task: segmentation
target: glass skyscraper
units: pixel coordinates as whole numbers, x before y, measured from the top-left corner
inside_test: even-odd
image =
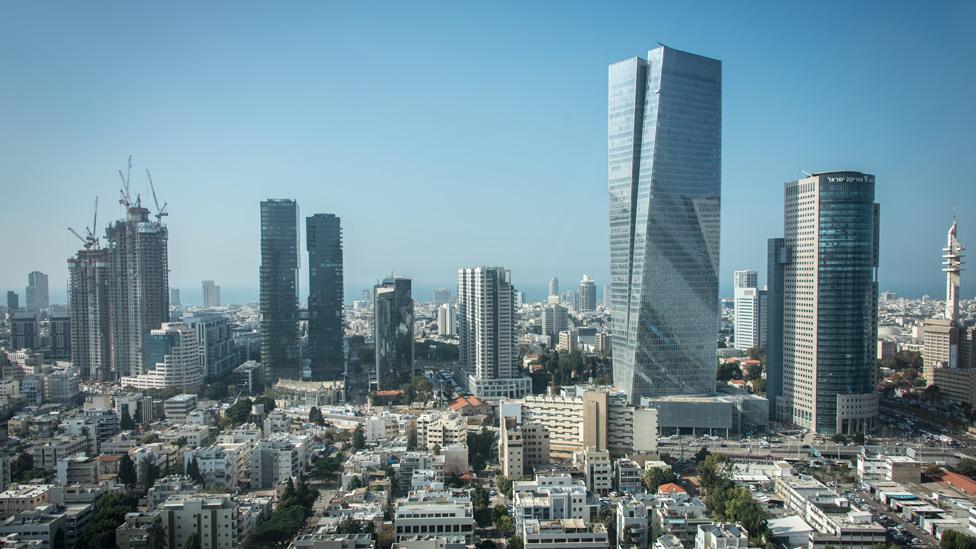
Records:
[[[391,277],[385,279],[374,288],[374,332],[376,380],[379,389],[395,389],[410,381],[414,373],[414,305],[411,293],[411,279],[402,277]]]
[[[649,52],[647,59],[633,58],[609,66],[608,158],[610,255],[611,259],[611,315],[613,323],[614,382],[635,402],[641,398],[714,392],[719,309],[718,287],[721,173],[721,62],[662,46]]]
[[[298,336],[299,244],[298,221],[298,206],[296,201],[285,199],[270,199],[260,202],[261,235],[260,296],[261,328],[261,358],[269,384],[280,378],[300,379],[302,371],[299,354]]]
[[[879,232],[879,207],[875,200],[875,176],[856,172],[830,172],[817,174],[785,185],[784,239],[770,241],[770,309],[776,312],[769,315],[770,351],[767,357],[768,376],[767,383],[768,394],[777,419],[826,434],[864,432],[872,429],[878,414],[878,394],[876,390],[877,282]]]
[[[332,214],[317,214],[306,218],[306,243],[309,257],[308,340],[311,379],[330,381],[343,379],[345,372],[343,345],[343,254],[340,218]]]

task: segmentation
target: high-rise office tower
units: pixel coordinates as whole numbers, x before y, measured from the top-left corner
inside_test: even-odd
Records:
[[[543,312],[542,319],[542,334],[550,337],[550,344],[553,345],[558,341],[559,333],[569,329],[568,316],[568,311],[565,306],[555,303],[545,305]]]
[[[433,290],[433,303],[435,307],[439,307],[446,303],[450,303],[452,299],[451,290],[447,288],[437,288]]]
[[[721,62],[662,46],[649,52],[647,59],[633,58],[609,65],[608,153],[611,314],[613,321],[614,384],[623,389],[634,403],[642,397],[710,393],[715,391],[715,359],[719,312],[718,288],[721,172]]]
[[[261,359],[265,372],[265,380],[272,385],[278,378],[300,379],[302,371],[300,362],[298,337],[299,247],[299,214],[297,201],[288,199],[268,199],[260,203],[261,232],[260,299],[261,325]]]
[[[340,218],[332,214],[316,214],[306,219],[306,240],[309,257],[308,338],[311,378],[315,380],[338,380],[344,378],[345,370],[343,347],[343,256]]]
[[[742,270],[734,272],[733,288],[758,288],[758,272],[753,270]]]
[[[216,284],[214,280],[204,280],[202,283],[202,294],[204,307],[209,308],[219,307],[221,305],[220,290],[220,286]]]
[[[168,228],[158,220],[150,220],[150,211],[137,202],[126,207],[126,218],[117,221],[106,228],[110,271],[111,307],[112,327],[111,332],[115,372],[117,376],[136,375],[142,372],[144,365],[142,354],[145,335],[169,320],[168,245]]]
[[[734,348],[742,350],[747,350],[755,348],[765,348],[767,341],[765,317],[767,305],[767,290],[754,287],[735,287],[734,292],[734,311],[735,315],[734,326]]]
[[[212,380],[221,379],[241,363],[237,360],[236,352],[232,345],[231,323],[229,318],[217,312],[208,311],[184,314],[182,321],[187,328],[195,331],[202,358],[201,364],[206,380]]]
[[[587,275],[585,273],[580,283],[579,294],[578,292],[579,305],[578,310],[581,312],[591,312],[596,310],[597,303],[596,288],[595,282]]]
[[[468,389],[480,398],[520,398],[531,391],[531,378],[519,376],[515,324],[515,293],[508,270],[500,267],[473,267],[458,270],[457,308],[457,327],[459,339],[459,363],[468,377]]]
[[[170,288],[170,307],[182,307],[181,300],[181,294],[180,289],[176,288]]]
[[[444,336],[452,336],[456,335],[456,311],[454,305],[451,303],[443,303],[438,309],[437,325],[439,335]]]
[[[411,279],[402,277],[389,277],[374,287],[374,330],[375,352],[375,371],[378,388],[382,390],[396,388],[409,381],[414,376],[414,305],[411,293]]]
[[[71,362],[79,371],[83,380],[112,381],[119,379],[113,364],[113,357],[111,349],[111,274],[108,249],[80,249],[75,256],[67,260],[69,273],[69,306],[71,314],[70,331],[70,340]]]
[[[758,272],[752,270],[734,271],[733,287],[734,291],[734,309],[735,349],[746,350],[763,347],[766,342],[762,305],[765,300],[765,290],[758,290]]]
[[[549,296],[551,297],[559,295],[559,285],[557,277],[554,277],[549,280],[548,286]]]
[[[11,311],[16,311],[19,307],[19,297],[17,293],[11,290],[8,290],[6,300],[7,304],[7,308]]]
[[[879,206],[875,201],[875,176],[856,172],[827,172],[813,175],[785,185],[784,239],[770,241],[769,308],[777,312],[769,315],[770,346],[777,345],[767,356],[768,386],[776,384],[768,393],[776,398],[775,413],[779,420],[826,434],[864,432],[872,429],[878,414],[879,399],[876,389],[877,275],[879,244]]]
[[[28,285],[25,292],[26,298],[26,308],[30,311],[39,311],[49,307],[49,298],[48,275],[38,271],[34,271],[28,274]]]

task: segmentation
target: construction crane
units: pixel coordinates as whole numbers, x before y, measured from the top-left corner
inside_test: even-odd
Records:
[[[97,229],[97,221],[98,197],[96,196],[94,204],[93,224],[89,227],[85,227],[87,235],[83,238],[77,231],[68,226],[68,230],[80,240],[81,240],[86,250],[94,248],[99,249],[99,239],[96,235]]]
[[[120,190],[120,196],[119,203],[127,208],[132,206],[130,191],[130,179],[132,164],[132,156],[129,154],[127,168],[125,175],[120,169],[118,172],[121,180],[122,186]]]
[[[168,215],[168,213],[166,210],[168,203],[164,202],[163,206],[160,208],[155,190],[150,171],[146,169],[147,178],[148,178],[152,194],[153,199],[156,209],[156,213],[155,215],[157,223],[161,222],[161,218]]]

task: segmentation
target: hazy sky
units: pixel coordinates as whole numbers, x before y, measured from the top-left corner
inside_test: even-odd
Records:
[[[79,244],[65,229],[89,224],[93,196],[101,196],[100,224],[119,215],[117,170],[134,154],[136,190],[148,193],[143,169],[150,168],[162,200],[169,202],[171,284],[193,301],[202,278],[214,278],[228,295],[256,295],[259,255],[258,202],[267,197],[296,198],[303,215],[328,211],[343,218],[347,296],[391,272],[413,277],[417,288],[455,285],[458,266],[496,263],[511,268],[517,286],[540,289],[554,273],[569,288],[586,272],[602,287],[608,280],[606,146],[607,64],[645,53],[660,43],[723,60],[722,294],[728,295],[734,269],[765,269],[765,240],[782,231],[782,184],[806,171],[852,169],[876,174],[882,214],[881,286],[908,294],[943,293],[940,251],[956,197],[963,241],[976,246],[976,125],[975,2],[728,2],[700,3],[516,2],[275,3],[271,2],[0,2],[0,215],[4,245],[0,260],[0,291],[23,290],[29,270],[49,272],[55,301],[63,301],[67,259]],[[963,297],[976,293],[976,274],[964,274]]]

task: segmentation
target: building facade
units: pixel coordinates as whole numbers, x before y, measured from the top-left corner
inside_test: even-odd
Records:
[[[510,272],[502,267],[472,267],[458,270],[457,316],[459,343],[459,364],[470,391],[480,398],[518,398],[531,391],[531,378],[519,376],[515,324],[515,294]]]
[[[597,303],[596,286],[594,280],[587,275],[585,273],[581,281],[578,295],[579,297],[579,304],[578,308],[579,312],[592,312],[596,310]]]
[[[375,373],[379,390],[398,388],[414,377],[414,305],[411,293],[411,279],[402,277],[389,277],[374,287],[374,330],[375,352]]]
[[[308,306],[309,310],[308,341],[311,379],[323,381],[343,380],[345,372],[342,311],[343,297],[343,256],[340,218],[332,214],[316,214],[306,218],[307,246],[309,257],[309,291]]]
[[[203,354],[200,348],[196,331],[181,323],[164,323],[160,328],[152,330],[145,337],[143,356],[146,363],[142,369],[143,373],[135,376],[125,376],[121,378],[121,386],[139,389],[153,389],[176,388],[184,392],[197,390],[203,386],[205,370],[202,362]]]
[[[49,292],[48,275],[38,271],[34,271],[28,274],[28,285],[25,292],[26,300],[26,308],[30,311],[40,311],[49,307]]]
[[[876,389],[877,281],[879,231],[879,205],[874,202],[875,176],[856,172],[830,172],[817,174],[785,185],[785,235],[781,243],[770,244],[776,250],[771,269],[781,271],[772,274],[770,308],[783,312],[775,317],[780,325],[770,325],[769,330],[783,336],[776,338],[777,349],[768,356],[769,384],[775,381],[776,418],[825,434],[864,432],[874,428],[879,403]]]
[[[271,382],[280,378],[300,379],[301,375],[298,336],[299,244],[298,219],[298,206],[296,201],[285,199],[271,199],[260,202],[261,233],[260,298],[261,324],[261,362],[266,370],[265,379]]]
[[[715,351],[719,314],[718,288],[721,172],[721,62],[662,46],[649,52],[646,60],[637,57],[609,65],[608,156],[611,295],[611,315],[613,319],[614,384],[626,391],[635,404],[642,397],[706,393],[715,391]]]
[[[202,283],[203,306],[207,308],[213,308],[221,306],[220,287],[212,280],[204,280]]]

